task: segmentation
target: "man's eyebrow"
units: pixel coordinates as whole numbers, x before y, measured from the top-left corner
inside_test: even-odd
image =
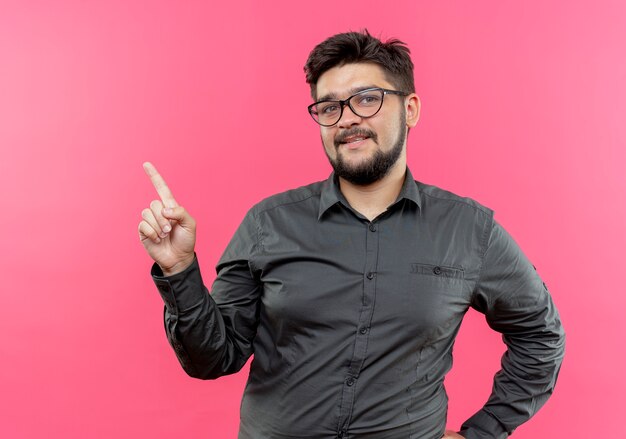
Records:
[[[374,85],[367,85],[365,86],[355,87],[348,90],[348,96],[351,96],[355,94],[364,90],[375,88],[379,88],[378,86]],[[331,92],[317,99],[317,103],[318,102],[329,100],[339,100],[338,95],[338,94]]]

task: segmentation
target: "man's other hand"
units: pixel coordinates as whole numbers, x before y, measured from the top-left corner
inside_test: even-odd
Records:
[[[186,269],[194,261],[194,251],[196,236],[196,222],[176,200],[162,177],[151,163],[147,162],[142,165],[146,173],[150,178],[160,198],[152,201],[149,207],[143,210],[141,214],[142,218],[138,228],[141,242],[151,258],[159,265],[166,276],[173,275]]]
[[[442,439],[464,439],[464,437],[457,433],[451,430],[446,430]]]

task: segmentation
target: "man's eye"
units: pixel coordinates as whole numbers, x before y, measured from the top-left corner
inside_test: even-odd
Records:
[[[326,115],[335,113],[339,111],[339,105],[335,104],[325,104],[327,105],[318,106],[318,110],[320,114],[326,114]]]
[[[359,96],[358,103],[358,105],[365,106],[370,106],[377,105],[380,101],[380,96],[376,94],[367,94]]]

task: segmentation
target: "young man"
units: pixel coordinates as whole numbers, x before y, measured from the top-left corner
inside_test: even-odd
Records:
[[[304,67],[315,103],[308,110],[320,126],[323,145],[334,171],[327,180],[276,195],[256,204],[245,217],[217,265],[218,274],[210,296],[203,283],[194,251],[196,222],[177,202],[152,164],[143,165],[161,197],[143,211],[139,231],[142,243],[155,262],[151,274],[165,302],[165,325],[168,339],[186,373],[207,380],[238,371],[254,353],[241,408],[240,438],[259,439],[298,438],[417,438],[504,438],[536,412],[553,391],[564,351],[564,335],[558,313],[544,284],[514,241],[493,218],[493,212],[475,201],[414,180],[406,165],[406,137],[419,118],[420,102],[413,86],[413,66],[407,48],[397,39],[384,43],[366,33],[337,34],[315,47]],[[490,327],[502,333],[508,348],[488,402],[456,432],[445,430],[447,402],[443,381],[452,364],[452,346],[463,317],[470,306],[485,314]]]

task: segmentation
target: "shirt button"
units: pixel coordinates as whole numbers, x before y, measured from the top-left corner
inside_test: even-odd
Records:
[[[346,381],[346,385],[350,387],[355,384],[355,379],[351,377],[349,377]]]
[[[369,226],[369,230],[372,232],[376,232],[377,229],[375,224],[371,223]]]
[[[433,273],[436,275],[440,275],[442,271],[440,267],[438,266],[436,266],[435,268],[434,266]]]
[[[368,330],[368,328],[364,327],[363,327],[359,330],[360,334],[367,334]]]
[[[375,277],[375,273],[373,272],[368,272],[366,276],[367,278],[367,279],[371,280]]]

